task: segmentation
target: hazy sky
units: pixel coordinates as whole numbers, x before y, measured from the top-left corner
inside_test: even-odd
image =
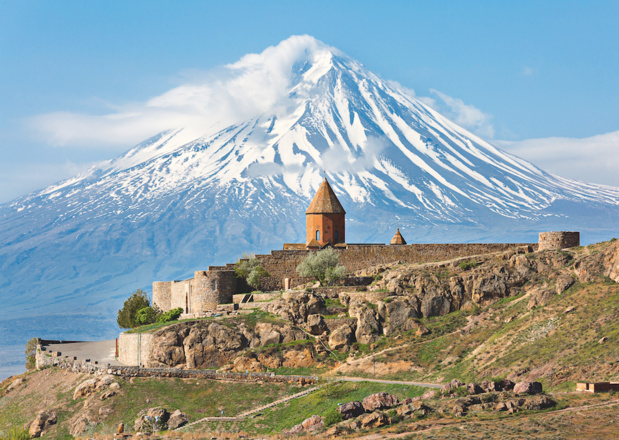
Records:
[[[0,203],[70,176],[95,161],[111,158],[129,148],[151,129],[151,124],[121,128],[110,116],[102,126],[102,116],[142,111],[152,100],[222,65],[235,62],[245,54],[259,52],[293,35],[309,34],[358,60],[375,73],[410,89],[458,123],[543,168],[566,177],[619,186],[619,1],[359,1],[130,1],[0,1]],[[67,129],[73,124],[83,128],[79,134]]]

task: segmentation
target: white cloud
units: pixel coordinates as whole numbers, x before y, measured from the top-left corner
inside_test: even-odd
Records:
[[[492,116],[483,112],[475,106],[465,103],[460,99],[453,97],[434,89],[429,90],[441,100],[439,101],[430,97],[419,97],[420,100],[456,123],[482,137],[488,139],[493,139],[495,134],[494,128],[491,122]]]
[[[145,102],[121,106],[116,112],[103,115],[89,115],[67,112],[60,112],[38,115],[27,120],[27,126],[38,138],[54,146],[98,147],[113,146],[129,146],[161,131],[183,127],[196,132],[196,136],[207,134],[236,122],[268,112],[276,115],[289,105],[288,94],[293,63],[319,56],[326,51],[338,53],[336,49],[327,46],[310,36],[293,36],[259,54],[249,54],[234,63],[200,75],[190,82],[183,84]]]
[[[522,69],[522,74],[525,76],[532,76],[536,73],[534,69],[533,68],[528,66],[524,66]]]
[[[498,146],[513,154],[531,162],[540,168],[557,175],[592,183],[604,184],[619,187],[619,131],[585,138],[564,138],[556,137],[526,140],[517,142],[505,141],[494,141]]]

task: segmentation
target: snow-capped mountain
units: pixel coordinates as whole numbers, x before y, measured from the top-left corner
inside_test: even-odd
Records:
[[[242,90],[256,94],[246,99],[259,103],[237,112],[244,117],[232,121],[234,113],[222,110],[222,118],[204,120],[158,134],[119,157],[96,166],[84,174],[0,206],[0,292],[5,310],[13,316],[90,313],[111,316],[131,291],[157,280],[185,277],[206,265],[232,262],[245,251],[260,253],[281,247],[283,242],[303,242],[305,234],[305,210],[325,173],[347,212],[347,237],[350,242],[387,242],[398,226],[408,242],[536,241],[539,230],[582,230],[584,242],[609,238],[618,231],[612,220],[619,214],[619,188],[582,183],[552,175],[489,144],[374,74],[358,62],[311,37],[292,37],[260,54],[250,55],[225,68],[235,80],[250,72],[266,70],[265,77],[275,80],[277,93],[264,94],[245,85]]]

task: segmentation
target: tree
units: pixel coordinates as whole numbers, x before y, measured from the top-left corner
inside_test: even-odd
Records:
[[[144,325],[151,324],[156,322],[158,317],[161,313],[156,307],[145,307],[141,309],[137,312],[136,318],[136,322],[140,325]]]
[[[237,277],[245,279],[246,282],[255,289],[259,291],[263,279],[271,276],[262,266],[260,261],[255,256],[244,254],[242,258],[235,264],[235,272]]]
[[[32,338],[27,341],[25,348],[25,353],[26,357],[25,366],[27,370],[35,369],[36,363],[36,353],[38,342],[38,338]]]
[[[142,309],[150,306],[150,302],[145,291],[138,289],[125,301],[123,307],[118,311],[117,322],[120,328],[133,328],[139,325],[137,318],[138,312]]]
[[[334,284],[346,275],[346,271],[345,267],[339,264],[339,255],[333,248],[328,248],[315,253],[311,253],[297,266],[296,271],[303,277],[312,277],[317,279],[321,285],[330,284]]]

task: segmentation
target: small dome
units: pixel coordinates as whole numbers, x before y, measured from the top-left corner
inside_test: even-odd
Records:
[[[406,245],[407,243],[406,241],[401,234],[398,228],[395,234],[391,240],[389,244],[392,245]]]

